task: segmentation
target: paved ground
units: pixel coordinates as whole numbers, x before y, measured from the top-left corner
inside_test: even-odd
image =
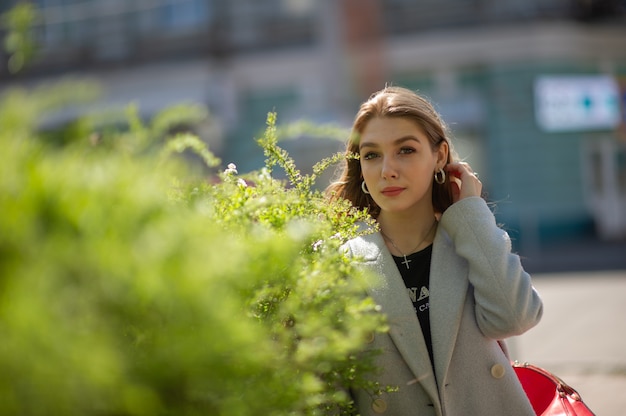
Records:
[[[578,390],[584,400],[598,416],[626,415],[626,268],[614,271],[600,271],[541,273],[533,273],[534,284],[544,300],[544,316],[539,325],[523,335],[508,341],[512,358],[533,363],[552,371]],[[620,254],[626,258],[626,250]]]

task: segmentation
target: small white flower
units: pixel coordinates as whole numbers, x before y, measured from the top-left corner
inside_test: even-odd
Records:
[[[322,246],[323,242],[323,240],[319,240],[315,242],[312,247],[313,251],[318,251],[318,249]]]
[[[229,163],[226,170],[225,169],[224,174],[229,175],[234,175],[238,174],[238,172],[235,164],[233,163]]]

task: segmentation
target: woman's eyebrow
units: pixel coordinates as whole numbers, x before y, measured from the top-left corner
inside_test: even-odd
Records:
[[[397,145],[398,145],[402,144],[407,141],[414,141],[419,144],[421,144],[422,143],[420,139],[416,136],[412,135],[407,135],[394,140],[394,144]]]
[[[376,148],[380,146],[376,143],[372,142],[361,142],[359,147],[359,151],[360,150],[366,147]]]
[[[393,143],[395,146],[400,145],[408,141],[413,141],[419,144],[421,144],[421,142],[418,137],[417,137],[413,135],[407,135],[394,140]],[[373,142],[362,142],[359,147],[359,151],[360,150],[366,147],[376,148],[381,146],[377,143]]]

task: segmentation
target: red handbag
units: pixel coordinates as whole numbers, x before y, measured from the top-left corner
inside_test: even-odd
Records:
[[[524,363],[514,362],[512,365],[532,405],[537,416],[594,416],[594,414],[584,402],[578,392],[554,374],[544,369],[528,363]]]

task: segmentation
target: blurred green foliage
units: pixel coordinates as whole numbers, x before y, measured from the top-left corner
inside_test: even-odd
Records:
[[[359,224],[372,219],[341,202],[332,204],[311,187],[318,173],[342,158],[337,155],[319,163],[312,175],[301,175],[287,153],[277,145],[276,114],[269,114],[267,129],[259,142],[268,159],[264,169],[241,176],[232,164],[221,172],[221,163],[198,137],[175,128],[210,117],[204,108],[183,105],[163,111],[150,120],[141,120],[135,107],[131,105],[115,128],[102,123],[103,115],[83,116],[61,131],[62,140],[37,130],[37,120],[60,105],[82,102],[97,93],[96,85],[71,83],[30,90],[10,90],[0,97],[0,388],[0,415],[309,415],[350,412],[348,387],[385,388],[366,382],[364,376],[373,370],[369,356],[361,352],[364,340],[374,332],[386,330],[384,319],[364,290],[366,279],[339,251],[340,244],[359,233]],[[208,173],[200,176],[189,165],[188,152],[198,155]],[[286,170],[288,181],[278,181],[271,175],[276,168]]]
[[[11,73],[16,73],[21,70],[34,58],[36,51],[36,43],[34,34],[32,28],[38,17],[35,6],[28,2],[23,1],[19,3],[4,14],[0,16],[0,28],[4,28],[7,33],[4,39],[4,50],[9,54],[8,68]]]

